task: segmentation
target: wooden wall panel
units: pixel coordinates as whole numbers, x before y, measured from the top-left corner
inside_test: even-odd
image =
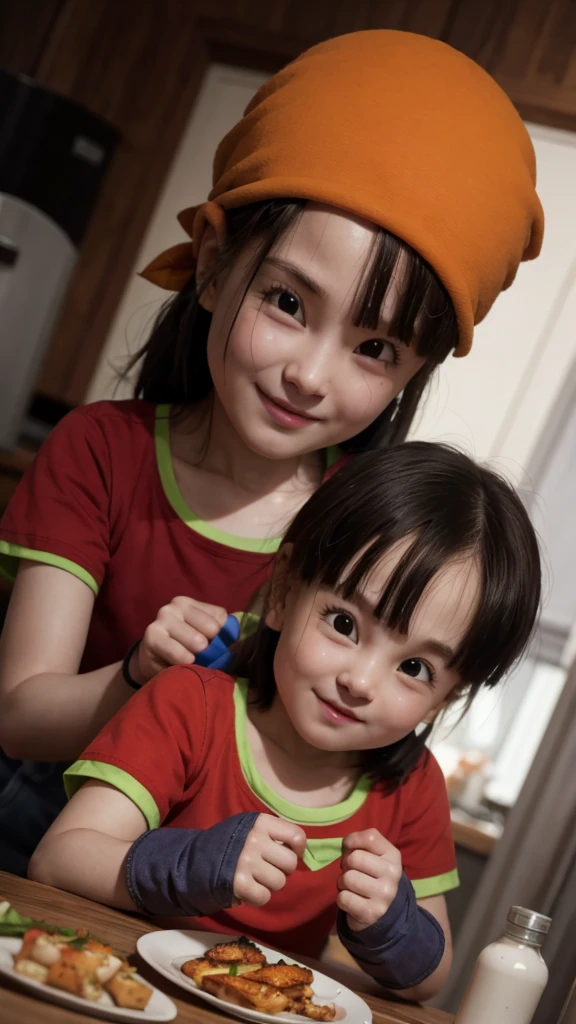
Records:
[[[0,65],[32,74],[45,84],[82,103],[117,127],[123,138],[97,208],[39,386],[48,394],[74,404],[82,400],[134,257],[209,59],[218,59],[272,71],[306,47],[326,37],[363,28],[387,27],[420,32],[445,40],[475,58],[497,78],[526,117],[567,128],[576,128],[576,0],[332,0],[4,0],[3,30],[0,34]]]
[[[12,72],[19,72],[34,77],[40,60],[50,39],[54,24],[61,10],[66,5],[66,0],[5,0],[0,6],[0,67]]]

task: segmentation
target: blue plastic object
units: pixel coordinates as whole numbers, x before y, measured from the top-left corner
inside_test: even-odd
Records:
[[[222,671],[227,671],[233,656],[228,648],[240,638],[240,623],[235,616],[229,615],[224,626],[218,635],[214,638],[206,649],[195,656],[195,664],[200,666]]]

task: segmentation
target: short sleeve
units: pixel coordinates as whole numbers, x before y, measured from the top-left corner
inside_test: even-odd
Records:
[[[109,783],[127,795],[141,810],[150,828],[158,827],[176,804],[180,803],[186,790],[194,780],[204,760],[207,725],[207,704],[205,687],[201,672],[183,666],[167,669],[141,688],[107,724],[75,763],[63,774],[66,791],[70,797],[88,777]]]
[[[430,752],[426,750],[419,764],[403,787],[402,798],[403,816],[398,847],[401,853],[404,871],[413,884],[418,899],[440,894],[458,886],[459,882],[457,873],[448,796],[444,777],[436,760]]]
[[[87,407],[76,410],[64,417],[53,430],[19,484],[0,523],[0,573],[11,580],[15,577],[19,558],[25,558],[53,565],[71,572],[85,582],[96,594],[104,576],[110,553],[110,516],[111,464],[109,447],[98,420]]]

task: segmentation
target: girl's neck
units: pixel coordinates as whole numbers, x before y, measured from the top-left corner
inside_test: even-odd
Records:
[[[320,484],[323,473],[322,456],[318,453],[311,453],[287,459],[270,459],[251,450],[243,441],[233,426],[216,395],[212,394],[208,399],[194,407],[174,424],[172,433],[174,453],[182,460],[199,468],[204,472],[223,477],[248,494],[261,495],[300,483],[305,490],[314,489]]]
[[[280,796],[297,805],[315,807],[325,807],[340,803],[348,797],[357,782],[360,773],[354,763],[355,755],[349,752],[336,752],[320,750],[306,743],[294,728],[280,701],[277,697],[270,709],[264,710],[248,704],[248,739],[255,764],[259,773],[273,790]]]

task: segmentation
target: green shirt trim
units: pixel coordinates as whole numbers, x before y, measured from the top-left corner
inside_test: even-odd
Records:
[[[108,783],[126,795],[140,809],[146,820],[149,829],[157,829],[160,825],[160,813],[157,805],[152,796],[144,786],[129,774],[118,767],[94,760],[78,760],[64,772],[64,784],[66,795],[70,799],[88,777]]]
[[[361,776],[353,790],[343,802],[327,807],[302,807],[291,803],[274,792],[257,771],[248,742],[246,725],[248,688],[247,680],[237,680],[234,689],[235,719],[235,731],[238,754],[244,778],[252,791],[261,801],[277,813],[280,817],[298,824],[323,825],[341,822],[355,814],[366,800],[371,788],[368,775]],[[325,841],[316,839],[317,844]]]
[[[265,553],[276,553],[283,538],[246,538],[229,533],[201,520],[186,503],[179,489],[174,472],[170,450],[170,404],[159,404],[156,409],[155,430],[155,441],[158,470],[165,495],[171,506],[181,520],[194,531],[207,538],[226,546],[250,552]]]
[[[68,572],[77,577],[89,587],[97,597],[99,587],[97,581],[87,570],[69,559],[41,550],[37,550],[0,540],[0,573],[7,579],[13,581],[16,577],[18,559],[24,559],[50,565]]]
[[[275,553],[279,548],[282,541],[282,537],[268,538],[247,538],[229,533],[201,520],[185,501],[178,486],[174,472],[170,449],[170,404],[160,404],[156,407],[155,426],[155,443],[157,463],[161,483],[166,497],[174,511],[185,524],[199,534],[223,545],[245,551],[260,553]],[[326,449],[326,468],[331,468],[337,461],[341,454],[337,445]]]
[[[450,890],[458,887],[460,883],[457,869],[456,868],[451,871],[440,875],[422,879],[411,880],[414,891],[417,899],[422,899],[441,894]]]

